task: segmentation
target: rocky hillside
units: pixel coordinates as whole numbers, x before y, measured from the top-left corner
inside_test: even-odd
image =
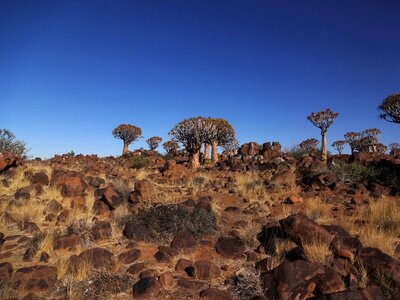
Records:
[[[47,161],[24,161],[7,154],[0,156],[0,299],[266,299],[398,299],[400,288],[400,258],[399,159],[373,154],[337,157],[329,169],[312,155],[298,159],[282,155],[271,147],[264,150],[261,156],[248,144],[235,159],[222,156],[219,165],[206,164],[195,173],[190,170],[184,154],[168,160],[153,151],[129,154],[119,158],[90,156],[57,156]]]

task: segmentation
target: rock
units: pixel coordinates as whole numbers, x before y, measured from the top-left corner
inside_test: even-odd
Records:
[[[330,267],[325,267],[325,271],[323,275],[321,275],[317,283],[317,286],[318,290],[324,294],[329,294],[331,293],[344,291],[346,288],[345,284],[343,281],[341,276],[337,273],[336,273],[334,269]]]
[[[30,180],[31,184],[49,185],[49,178],[47,174],[45,172],[41,171],[34,174],[30,177]]]
[[[279,299],[285,300],[292,299],[307,299],[312,296],[320,276],[324,274],[324,269],[322,265],[317,263],[313,263],[301,260],[290,262],[286,261],[281,264],[272,271],[272,283],[269,273],[264,273],[261,278],[264,288],[268,288],[277,291]],[[272,287],[271,284],[276,286]]]
[[[57,221],[60,222],[66,222],[68,219],[70,212],[70,210],[68,209],[63,209],[59,215],[57,217]]]
[[[30,291],[43,291],[53,287],[57,280],[57,267],[43,266],[37,265],[35,266],[26,267],[18,269],[14,274],[13,273],[11,286],[15,289],[22,289]]]
[[[32,194],[37,196],[43,193],[43,189],[41,185],[35,184],[33,185],[28,186],[18,189],[16,192],[14,196],[16,199],[20,199],[29,200]]]
[[[133,287],[133,299],[153,299],[157,297],[160,293],[160,284],[155,277],[149,277],[148,278],[144,278],[139,280]]]
[[[180,278],[177,285],[180,287],[193,291],[204,289],[208,287],[208,284],[205,282],[201,280],[197,280],[182,278]]]
[[[144,270],[145,265],[143,264],[145,263],[137,263],[132,265],[127,269],[127,271],[126,272],[130,274],[135,275],[139,273]]]
[[[81,196],[85,190],[87,186],[86,184],[81,177],[76,176],[74,177],[70,177],[65,180],[62,185],[61,192],[62,197],[66,197]]]
[[[300,246],[304,243],[311,242],[316,240],[325,242],[328,244],[333,240],[334,236],[321,226],[308,217],[301,213],[300,213],[289,216],[286,218],[279,221],[282,229],[289,237],[289,238]]]
[[[164,289],[172,289],[176,286],[177,282],[175,278],[174,277],[172,272],[166,272],[161,275],[160,275],[158,279],[159,283],[163,286]]]
[[[79,196],[77,197],[72,197],[70,200],[70,208],[73,209],[84,211],[86,211],[86,201],[85,197]]]
[[[152,235],[152,234],[151,230],[146,227],[142,225],[131,222],[130,222],[125,225],[123,232],[124,236],[131,240],[140,241],[145,241],[149,239]]]
[[[176,271],[181,272],[185,272],[186,269],[193,266],[193,262],[190,260],[185,259],[181,258],[182,259],[179,259],[175,268]]]
[[[95,241],[104,240],[112,237],[112,228],[109,222],[105,221],[97,221],[91,229],[91,234],[93,238]]]
[[[25,295],[22,299],[23,300],[44,300],[44,298],[40,297],[37,295],[33,293],[29,293]]]
[[[191,251],[193,248],[197,246],[197,241],[191,233],[185,229],[181,229],[175,236],[172,241],[171,243],[171,247],[177,250],[187,251]]]
[[[13,167],[16,167],[21,164],[21,162],[20,158],[16,155],[9,152],[2,152],[4,153],[0,153],[0,174],[4,172]]]
[[[25,231],[26,232],[32,233],[36,233],[40,232],[40,230],[37,224],[33,222],[27,221],[22,221],[20,225],[21,230]]]
[[[162,263],[167,263],[171,261],[172,256],[166,252],[161,250],[157,252],[154,256],[157,261],[157,262]]]
[[[379,287],[370,287],[366,288],[360,289],[353,291],[347,291],[336,293],[335,293],[324,295],[324,299],[327,300],[350,300],[348,299],[355,300],[384,300],[388,298],[384,296],[384,295],[381,288]]]
[[[226,258],[235,259],[245,258],[244,257],[245,245],[241,239],[237,237],[220,237],[217,241],[215,245],[215,246],[217,253]]]
[[[88,184],[93,187],[97,188],[104,184],[105,182],[105,180],[99,177],[88,177],[87,180]]]
[[[118,261],[124,264],[130,264],[134,262],[138,259],[139,259],[141,255],[141,251],[137,249],[132,249],[120,254],[118,257]]]
[[[203,260],[199,261],[198,261],[194,264],[193,269],[194,270],[193,274],[189,274],[189,275],[193,275],[196,279],[205,280],[211,280],[216,278],[220,276],[221,271],[220,270],[216,265],[209,261]]]
[[[112,253],[105,249],[101,248],[93,248],[82,252],[79,256],[80,260],[90,264],[93,268],[101,270],[110,270],[113,268],[115,264],[114,260],[114,256]]]
[[[0,263],[0,289],[7,284],[8,284],[11,279],[13,272],[13,268],[12,264],[8,262],[3,262],[5,263]]]
[[[139,275],[139,277],[140,279],[152,277],[156,277],[156,273],[157,271],[153,269],[149,269],[142,271]]]
[[[40,256],[40,257],[39,261],[41,262],[48,263],[48,261],[50,257],[50,255],[46,252],[42,252]]]
[[[0,246],[4,243],[5,239],[4,241],[4,233],[0,232]]]
[[[225,291],[214,288],[208,288],[200,292],[200,297],[201,299],[212,300],[233,300],[233,299],[229,293]]]
[[[154,189],[152,184],[148,180],[144,179],[145,180],[139,180],[135,182],[134,190],[133,193],[131,193],[129,201],[133,203],[136,203],[141,201],[142,200],[151,200],[154,196]]]
[[[303,199],[301,197],[291,196],[287,198],[284,202],[284,203],[289,204],[298,204],[303,203]]]
[[[359,239],[351,236],[346,230],[341,227],[337,225],[322,225],[327,231],[335,236],[333,241],[332,242],[333,245],[338,249],[346,249],[355,252],[362,248],[362,244]]]
[[[107,204],[111,210],[114,210],[124,202],[124,200],[119,194],[115,188],[114,186],[110,185],[103,190],[103,194],[100,200],[101,201]]]
[[[72,248],[76,246],[80,243],[80,239],[78,235],[76,234],[70,234],[72,235],[57,237],[54,241],[53,249],[56,250],[63,249]]]
[[[361,249],[359,253],[359,258],[361,262],[366,269],[370,277],[379,276],[383,274],[391,286],[395,289],[400,289],[400,263],[396,260],[390,256],[384,253],[380,250],[376,248],[367,247]]]
[[[61,212],[63,208],[63,206],[57,201],[53,199],[54,200],[49,201],[46,206],[45,212],[49,214],[57,214]]]
[[[106,203],[102,202],[103,201],[95,200],[93,206],[93,211],[95,214],[96,215],[102,215],[110,212],[110,208],[109,207]]]

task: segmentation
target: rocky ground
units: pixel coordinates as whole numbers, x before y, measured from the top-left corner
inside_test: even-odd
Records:
[[[248,155],[223,161],[217,166],[207,163],[195,173],[189,170],[184,156],[168,160],[152,152],[145,152],[146,168],[132,169],[132,161],[137,161],[137,156],[99,158],[95,156],[57,156],[50,160],[21,162],[11,156],[0,156],[0,299],[256,299],[398,299],[400,284],[400,216],[398,190],[379,181],[349,182],[326,170],[326,166],[311,156],[296,159],[284,156],[274,157],[267,153],[264,160]],[[379,161],[384,162],[392,170],[399,172],[399,160],[366,154],[341,159],[355,159],[363,164]]]

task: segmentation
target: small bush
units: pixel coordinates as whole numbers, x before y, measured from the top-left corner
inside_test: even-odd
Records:
[[[356,183],[369,178],[371,171],[367,166],[362,165],[358,163],[348,163],[341,161],[335,161],[335,163],[330,167],[329,171],[336,177],[339,182],[344,183],[351,184]]]
[[[10,131],[6,129],[0,129],[0,152],[10,152],[21,157],[22,158],[26,158],[27,154],[27,153],[30,150],[26,147],[26,143],[20,140],[17,140],[14,134]]]
[[[136,156],[132,158],[131,167],[135,169],[139,169],[147,167],[149,164],[149,159],[147,157],[141,156]]]
[[[216,225],[216,220],[214,212],[199,208],[188,208],[179,204],[177,205],[159,205],[151,207],[148,209],[139,211],[136,215],[131,217],[127,220],[122,220],[122,223],[131,223],[143,226],[152,230],[157,234],[157,238],[164,240],[169,240],[181,229],[185,229],[192,233],[196,238],[200,238],[205,235],[214,232]]]
[[[259,296],[263,296],[262,286],[261,285],[259,272],[258,272],[253,269],[248,269],[242,270],[240,272],[234,279],[231,286],[232,293],[235,297],[235,299],[253,299]]]

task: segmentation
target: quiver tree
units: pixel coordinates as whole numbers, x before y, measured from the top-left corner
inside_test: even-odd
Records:
[[[332,124],[339,114],[337,113],[332,112],[329,108],[324,111],[321,111],[317,113],[312,112],[307,118],[312,124],[321,130],[322,143],[321,144],[322,160],[325,161],[327,160],[326,138],[326,134],[327,130]]]
[[[362,134],[359,132],[349,132],[343,135],[346,141],[349,145],[351,150],[351,154],[353,154],[356,149],[358,152],[361,147],[361,145],[360,141],[362,137]]]
[[[177,142],[173,141],[167,141],[163,143],[163,147],[169,156],[174,156],[179,148],[179,144]]]
[[[378,110],[381,112],[380,117],[380,118],[385,120],[389,122],[398,123],[399,125],[400,121],[400,94],[393,94],[384,99],[382,103],[378,106]]]
[[[319,143],[320,142],[316,139],[314,138],[310,138],[306,140],[305,140],[299,144],[299,149],[307,153],[311,153],[316,151],[318,147]]]
[[[400,144],[398,143],[393,143],[389,144],[390,155],[396,155],[396,153],[400,153]]]
[[[226,151],[230,157],[234,156],[237,152],[240,146],[240,145],[236,138],[234,138],[221,145],[224,151]]]
[[[218,146],[230,143],[235,140],[235,133],[233,128],[229,122],[224,119],[220,118],[210,118],[206,119],[213,124],[214,128],[208,135],[209,138],[208,143],[211,144],[212,150],[212,154],[211,158],[214,163],[218,163]]]
[[[375,128],[370,128],[372,129],[367,129],[362,132],[361,131],[362,138],[360,139],[361,147],[361,151],[366,152],[376,152],[376,146],[378,143],[381,132],[379,129]]]
[[[339,155],[341,155],[344,149],[345,145],[347,142],[344,140],[339,140],[334,142],[333,141],[332,147],[336,150],[338,151]]]
[[[215,134],[216,129],[213,123],[205,118],[201,117],[193,117],[195,118],[186,119],[177,124],[169,133],[169,135],[172,139],[174,141],[182,143],[189,155],[192,170],[193,169],[197,169],[200,165],[199,156],[199,152],[203,143],[209,142],[211,136]]]
[[[387,152],[388,148],[387,146],[381,143],[377,143],[375,146],[375,152],[385,154]]]
[[[123,140],[123,150],[122,154],[124,155],[124,154],[128,153],[128,146],[142,137],[142,132],[141,128],[128,124],[121,124],[112,131],[113,136],[122,140]]]
[[[159,145],[162,140],[162,138],[157,136],[153,136],[155,137],[152,137],[146,140],[146,141],[148,145],[150,150],[155,150]]]

